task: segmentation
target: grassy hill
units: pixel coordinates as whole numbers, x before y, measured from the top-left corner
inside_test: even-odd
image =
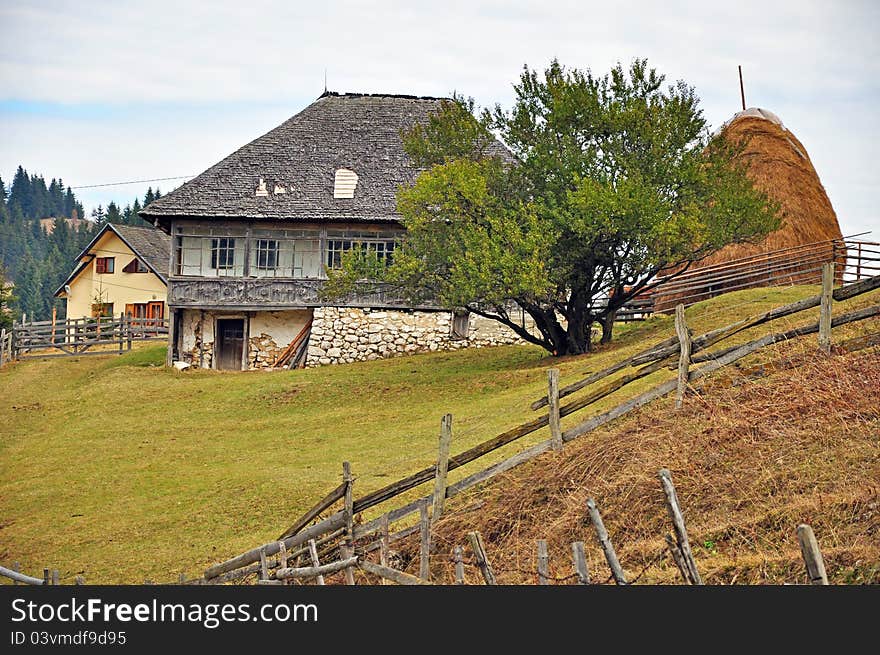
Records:
[[[24,361],[0,371],[0,563],[19,561],[26,572],[58,567],[63,583],[82,573],[90,584],[175,580],[179,571],[197,577],[205,566],[277,537],[283,529],[340,480],[342,460],[352,462],[358,496],[433,462],[441,414],[454,413],[453,452],[458,452],[534,416],[527,404],[545,391],[546,367],[559,366],[564,385],[672,334],[671,318],[660,316],[643,323],[620,326],[615,343],[597,353],[560,360],[549,359],[536,347],[509,347],[441,353],[301,371],[230,373],[165,370],[163,348],[149,347],[121,356]],[[818,292],[814,286],[737,292],[688,309],[688,322],[698,333]],[[665,369],[625,389],[585,413],[604,409],[673,374]],[[549,435],[545,430],[495,453],[493,462]],[[835,306],[836,313],[878,301],[876,293]],[[773,323],[773,330],[815,319],[815,313]],[[483,460],[453,472],[452,481],[492,462]],[[586,418],[583,412],[563,419],[563,429]],[[755,331],[740,334],[740,341],[755,336]]]

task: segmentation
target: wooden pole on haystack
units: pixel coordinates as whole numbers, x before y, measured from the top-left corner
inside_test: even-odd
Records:
[[[739,77],[741,96],[742,110],[744,111],[746,110],[746,106],[744,94],[744,89],[742,73],[742,69],[741,65],[738,65]]]

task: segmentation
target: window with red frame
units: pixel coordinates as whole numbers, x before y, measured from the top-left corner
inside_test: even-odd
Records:
[[[115,269],[115,257],[98,257],[95,261],[95,272],[101,274],[113,273]]]

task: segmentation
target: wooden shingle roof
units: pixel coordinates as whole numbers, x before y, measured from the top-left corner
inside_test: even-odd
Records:
[[[443,98],[390,95],[340,94],[327,92],[306,108],[266,134],[252,141],[193,179],[145,207],[140,214],[144,219],[164,227],[172,217],[194,217],[224,219],[271,219],[301,221],[393,221],[398,219],[395,196],[399,185],[412,183],[418,173],[403,148],[400,131],[427,120],[428,113],[440,109]],[[334,179],[337,169],[348,169],[357,175],[357,183],[353,198],[334,198]],[[499,154],[509,156],[503,145],[497,143]]]
[[[139,258],[164,281],[167,275],[170,258],[170,237],[160,230],[153,228],[115,224],[110,227],[133,251],[135,255]]]

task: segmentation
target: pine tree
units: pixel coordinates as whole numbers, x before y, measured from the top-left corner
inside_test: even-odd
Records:
[[[20,210],[23,216],[26,216],[29,210],[31,197],[30,182],[27,172],[22,166],[19,166],[14,176],[10,191],[9,200],[10,206],[17,206]]]
[[[106,215],[102,205],[99,204],[97,208],[93,209],[91,215],[93,220],[95,224],[99,226],[103,226],[106,222]]]
[[[105,223],[118,224],[122,223],[122,214],[120,213],[118,205],[112,200],[107,206],[106,213],[104,221]]]
[[[151,187],[149,187],[145,195],[144,202],[144,207],[148,206],[152,202],[156,199],[156,197]]]
[[[76,201],[73,193],[71,187],[68,186],[64,198],[64,206],[63,215],[66,217],[74,218],[74,213],[76,210]],[[83,213],[81,213],[76,217],[81,217]]]

